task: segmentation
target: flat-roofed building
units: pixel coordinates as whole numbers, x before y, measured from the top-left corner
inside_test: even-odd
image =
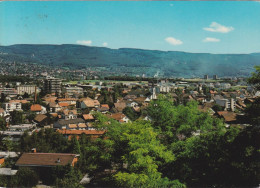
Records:
[[[10,102],[8,103],[3,103],[2,106],[3,109],[8,112],[13,111],[15,110],[20,111],[22,110],[22,106],[20,102]]]
[[[61,93],[61,83],[62,83],[61,79],[51,77],[47,77],[44,81],[44,91],[48,93]]]
[[[37,93],[38,91],[38,90],[36,86],[34,85],[20,85],[22,86],[17,86],[17,93],[20,95],[24,95],[22,94],[28,93],[29,95],[35,93],[35,89]]]
[[[70,96],[74,95],[75,94],[79,95],[83,95],[83,88],[79,87],[65,87],[64,90],[64,92],[68,94]]]
[[[16,89],[14,88],[9,88],[3,87],[1,88],[0,89],[0,94],[3,93],[6,95],[7,95],[11,96],[9,95],[13,96],[11,95],[16,96],[18,94]]]

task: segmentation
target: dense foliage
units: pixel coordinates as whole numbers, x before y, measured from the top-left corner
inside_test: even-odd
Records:
[[[88,186],[111,187],[224,187],[255,187],[259,185],[260,179],[260,138],[259,115],[259,97],[246,109],[247,116],[253,124],[241,129],[231,125],[228,129],[221,120],[198,110],[198,104],[193,101],[178,104],[169,96],[159,96],[157,100],[152,101],[147,109],[147,114],[152,121],[137,120],[122,124],[99,113],[94,114],[96,121],[93,126],[100,130],[105,130],[105,134],[99,138],[95,138],[82,134],[79,138],[73,137],[68,139],[52,129],[43,129],[32,134],[24,133],[18,146],[8,139],[0,143],[0,150],[13,150],[23,152],[27,152],[36,147],[38,152],[67,153],[81,154],[76,167],[66,166],[58,166],[48,171],[35,172],[26,168],[19,169],[18,174],[13,177],[0,177],[1,186],[34,186],[40,178],[45,184],[60,187],[81,187],[80,178],[87,173],[91,180]],[[22,121],[19,113],[14,110],[15,121]],[[11,161],[7,161],[9,166],[15,165]]]
[[[51,173],[53,178],[48,177],[45,181],[49,184],[59,186],[68,186],[75,187],[79,186],[79,178],[87,172],[91,180],[89,185],[93,186],[146,187],[170,187],[203,186],[208,187],[215,186],[219,187],[226,186],[256,186],[259,182],[259,157],[260,130],[256,127],[249,127],[245,129],[231,128],[225,128],[224,124],[219,120],[199,111],[196,103],[190,102],[185,105],[174,105],[171,99],[162,96],[157,100],[152,102],[147,112],[152,119],[152,122],[140,120],[129,123],[121,124],[99,113],[95,114],[97,121],[94,125],[101,130],[106,130],[105,135],[99,138],[94,139],[84,134],[77,138],[73,137],[69,140],[51,129],[47,129],[36,132],[31,135],[25,134],[21,140],[21,151],[28,151],[35,146],[39,152],[64,152],[80,154],[80,158],[75,168],[55,169],[62,171],[58,173],[55,170]]]

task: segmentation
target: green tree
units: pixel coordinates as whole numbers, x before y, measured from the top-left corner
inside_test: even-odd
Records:
[[[3,93],[1,93],[0,103],[1,101],[1,103],[6,102],[6,95]]]
[[[181,105],[175,106],[171,100],[165,96],[159,96],[158,100],[151,102],[147,110],[148,114],[152,119],[152,124],[155,129],[160,133],[160,139],[167,145],[171,144],[172,142],[177,141],[179,136],[186,137],[184,138],[190,137],[197,132],[206,132],[212,129],[219,128],[223,127],[223,123],[217,119],[212,118],[209,114],[198,111],[198,104],[194,101],[189,102],[185,105]]]
[[[254,102],[247,107],[245,111],[246,113],[247,118],[251,124],[260,126],[260,97],[257,97]],[[260,89],[260,66],[255,66],[256,72],[253,72],[251,77],[248,80],[249,83],[254,85],[257,88],[255,89]]]
[[[178,179],[183,182],[187,183],[188,186],[211,187],[226,187],[249,186],[257,186],[260,180],[259,171],[259,149],[260,134],[259,129],[253,128],[246,129],[241,131],[236,128],[232,128],[225,131],[221,131],[217,130],[201,134],[200,136],[191,137],[184,141],[175,142],[170,146],[177,159],[167,166],[164,166],[163,172],[168,177],[172,179]]]
[[[0,116],[0,130],[6,130],[6,123],[4,118]]]
[[[17,186],[32,187],[36,185],[38,183],[39,179],[38,175],[34,171],[29,168],[24,167],[19,169],[16,175],[17,177],[17,183],[16,187]]]
[[[126,107],[125,109],[124,107],[123,113],[132,121],[134,121],[139,118],[140,114],[141,113],[136,112],[130,107]]]
[[[23,112],[14,110],[15,111],[10,112],[11,119],[11,123],[14,124],[19,124],[24,122],[24,119]]]
[[[31,104],[29,103],[24,103],[26,104],[22,104],[22,109],[25,111],[29,111],[30,109]]]
[[[26,91],[23,95],[23,98],[29,98],[29,95]]]
[[[76,136],[73,136],[70,141],[69,143],[70,145],[70,149],[69,149],[71,153],[78,154],[80,154],[81,153],[80,146],[78,139],[77,140]]]
[[[257,89],[260,89],[260,64],[259,66],[255,66],[256,71],[252,73],[252,75],[248,80],[249,83],[254,85]]]
[[[162,176],[162,173],[158,171],[159,166],[163,163],[167,163],[174,160],[174,156],[171,152],[167,151],[165,146],[163,146],[157,138],[157,134],[154,131],[152,127],[148,122],[141,121],[139,122],[135,122],[124,125],[126,126],[126,130],[121,138],[121,142],[126,142],[128,147],[125,153],[121,157],[125,166],[119,171],[115,175],[116,182],[119,186],[134,187],[164,187],[173,186],[177,184],[182,185],[178,182],[169,180],[168,178]]]

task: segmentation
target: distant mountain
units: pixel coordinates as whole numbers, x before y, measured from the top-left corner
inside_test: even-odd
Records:
[[[202,76],[205,74],[212,75],[216,74],[221,77],[224,76],[249,76],[254,70],[254,65],[260,65],[260,53],[244,54],[220,54],[198,53],[192,53],[173,51],[162,51],[124,48],[118,49],[112,49],[101,47],[92,47],[88,46],[64,44],[65,45],[40,45],[20,44],[22,45],[0,46],[0,60],[3,62],[14,61],[26,63],[37,63],[49,65],[73,68],[102,67],[110,71],[130,75],[145,74],[148,76],[153,76],[157,74],[170,77],[195,77]]]

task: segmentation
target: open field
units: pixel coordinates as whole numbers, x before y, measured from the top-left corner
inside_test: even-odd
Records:
[[[207,79],[207,80],[199,78],[194,78],[196,79],[185,79],[182,81],[193,82],[222,82],[223,80],[218,79],[220,80]]]
[[[86,84],[84,83],[91,83],[100,82],[100,81],[104,83],[110,83],[108,82],[119,83],[125,83],[123,84],[132,83],[142,83],[146,84],[149,82],[147,81],[125,81],[109,80],[83,80],[79,81],[73,81],[65,82],[63,83],[72,84],[77,84],[78,82]]]

